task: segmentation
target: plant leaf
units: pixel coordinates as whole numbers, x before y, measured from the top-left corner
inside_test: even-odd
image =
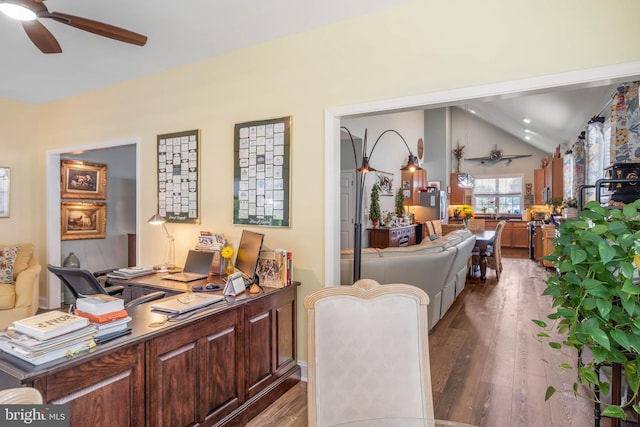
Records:
[[[615,255],[615,251],[610,245],[603,241],[601,241],[598,246],[598,249],[601,260],[602,263],[606,265],[607,263],[613,259]]]
[[[608,417],[619,418],[625,420],[626,420],[626,415],[624,411],[620,406],[616,405],[609,405],[602,411],[602,415]]]
[[[545,396],[545,401],[547,401],[556,391],[556,390],[553,386],[549,386],[546,391]]]
[[[535,320],[532,320],[535,324],[542,328],[546,328],[547,326],[547,324],[543,321],[533,319]]]
[[[608,300],[598,299],[597,298],[596,303],[598,310],[603,318],[607,319],[609,318],[609,314],[612,308],[612,303]]]
[[[608,337],[604,331],[599,328],[594,328],[587,331],[593,340],[595,341],[603,347],[608,350],[610,350],[610,342]]]

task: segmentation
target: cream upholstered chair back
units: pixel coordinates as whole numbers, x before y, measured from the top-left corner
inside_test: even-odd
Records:
[[[333,286],[320,289],[305,297],[304,304],[308,317],[308,426],[330,426],[342,423],[379,418],[421,418],[430,419],[434,418],[428,346],[428,318],[427,313],[428,295],[418,287],[402,284],[381,285],[371,279],[363,279],[350,286]]]
[[[43,399],[41,393],[37,389],[29,387],[18,387],[2,390],[0,390],[0,404],[6,405],[9,404],[43,404]]]

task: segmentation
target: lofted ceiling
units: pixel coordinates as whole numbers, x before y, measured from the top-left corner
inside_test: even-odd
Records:
[[[35,104],[45,103],[165,70],[235,50],[401,4],[408,0],[272,0],[266,1],[244,0],[183,0],[176,2],[149,0],[47,0],[44,4],[51,10],[100,21],[145,35],[149,41],[142,47],[128,44],[95,35],[49,19],[40,21],[54,35],[62,49],[62,53],[45,55],[35,47],[24,32],[20,23],[0,13],[0,41],[3,53],[3,62],[0,72],[0,97]],[[470,101],[457,106],[475,111],[478,117],[538,148],[550,153],[562,142],[575,140],[590,118],[602,111],[618,83],[611,81],[601,85],[558,89],[545,93],[482,101]],[[527,127],[531,132],[525,135],[522,120],[525,116],[533,120]]]
[[[567,142],[574,142],[587,125],[591,118],[598,116],[609,117],[610,112],[611,98],[619,84],[610,81],[603,85],[577,88],[557,88],[547,92],[479,102],[469,102],[459,106],[468,112],[523,141],[543,151],[551,153],[561,144]],[[525,117],[531,123],[524,123]]]

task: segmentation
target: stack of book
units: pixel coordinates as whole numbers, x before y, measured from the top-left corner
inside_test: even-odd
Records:
[[[260,253],[256,273],[258,276],[260,285],[268,287],[280,288],[291,285],[293,280],[293,257],[292,252],[284,249],[276,249],[274,250],[262,250]]]
[[[97,330],[86,318],[58,311],[51,311],[42,314],[15,321],[13,325],[0,333],[0,348],[4,352],[26,361],[34,365],[38,365],[62,358],[69,358],[75,355],[89,350],[95,347],[96,343],[94,339]]]
[[[107,273],[107,277],[112,278],[129,279],[142,276],[149,275],[154,273],[153,269],[151,268],[137,266],[135,267],[130,267],[117,269]]]
[[[128,326],[128,322],[132,320],[124,308],[124,300],[105,294],[98,294],[82,297],[77,299],[74,313],[78,316],[88,319],[97,331],[95,338],[97,343],[104,342],[132,332]]]

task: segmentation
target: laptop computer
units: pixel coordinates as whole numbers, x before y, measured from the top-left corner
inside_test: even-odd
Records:
[[[224,300],[224,296],[220,295],[197,293],[182,293],[154,302],[150,309],[161,311],[172,314],[181,314],[207,306],[218,302]]]
[[[183,282],[189,282],[202,279],[206,279],[208,276],[211,268],[214,252],[209,252],[190,250],[189,251],[183,270],[183,272],[166,275],[161,278]]]

